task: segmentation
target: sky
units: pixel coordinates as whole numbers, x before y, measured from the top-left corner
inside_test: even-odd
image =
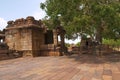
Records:
[[[7,26],[7,22],[11,20],[15,20],[14,21],[17,19],[22,18],[26,18],[28,16],[32,16],[36,19],[38,20],[44,18],[46,14],[41,8],[40,10],[40,4],[41,2],[45,2],[45,0],[0,0],[0,30],[2,30]],[[71,41],[65,40],[65,41],[69,43],[77,43],[78,41],[78,39],[74,40],[75,41],[69,40]]]
[[[41,19],[45,16],[45,12],[40,9],[40,4],[41,2],[45,2],[45,0],[0,0],[0,30],[1,30],[6,27],[7,23],[7,21],[11,20],[15,20],[21,18],[26,18],[28,16],[34,16],[36,20],[37,19]]]

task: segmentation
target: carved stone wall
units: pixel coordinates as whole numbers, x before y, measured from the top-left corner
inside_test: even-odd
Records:
[[[45,28],[42,23],[41,20],[35,20],[33,17],[29,16],[25,19],[21,18],[22,19],[18,19],[14,21],[8,21],[8,25],[5,30],[5,40],[9,47],[9,49],[13,50],[22,51],[23,51],[23,56],[38,56],[38,51],[40,50],[40,46],[44,40],[43,41],[44,37],[43,39],[43,34],[45,30]]]
[[[52,41],[54,42],[50,44],[45,44],[46,39],[45,36],[46,32],[47,34],[47,30],[46,28],[42,22],[41,20],[36,20],[32,17],[30,16],[25,19],[21,18],[22,19],[18,19],[14,21],[8,21],[8,25],[5,30],[5,40],[9,47],[9,49],[14,50],[21,51],[23,52],[23,56],[45,56],[43,55],[50,56],[58,56],[60,55],[59,48],[56,49],[57,41],[57,33],[53,32],[53,36],[50,36],[54,38],[52,39],[56,41]]]
[[[35,56],[39,56],[41,54],[40,49],[41,49],[41,45],[44,45],[44,40],[45,42],[44,37],[44,31],[39,29],[32,29],[32,48],[34,55]]]
[[[6,40],[5,40],[8,45],[9,45],[9,49],[11,49],[16,50],[14,49],[18,50],[20,49],[20,46],[16,45],[16,44],[20,43],[20,42],[19,38],[20,40],[20,34],[18,30],[10,30],[5,33],[6,37]]]

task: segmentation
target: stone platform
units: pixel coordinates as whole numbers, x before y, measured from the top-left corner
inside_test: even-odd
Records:
[[[15,59],[7,60],[0,61],[0,80],[120,80],[120,54],[115,54],[105,55],[100,58],[100,57],[83,54],[83,55],[62,56],[50,57],[37,57],[33,58],[31,57],[23,58],[19,58]]]

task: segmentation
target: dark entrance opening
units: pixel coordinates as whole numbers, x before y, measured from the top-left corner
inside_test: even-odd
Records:
[[[51,30],[47,30],[47,33],[45,33],[45,44],[53,44],[53,31]]]

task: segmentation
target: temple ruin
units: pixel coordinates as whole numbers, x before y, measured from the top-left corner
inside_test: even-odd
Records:
[[[14,50],[20,52],[24,53],[23,54],[23,56],[34,56],[32,57],[39,56],[58,56],[62,55],[62,52],[64,52],[65,45],[64,44],[64,38],[65,30],[60,26],[53,30],[46,29],[48,28],[43,24],[41,20],[35,20],[34,17],[29,16],[25,19],[23,18],[15,20],[16,21],[8,21],[8,24],[6,28],[5,29],[5,41],[9,47],[9,50]],[[61,40],[61,44],[59,46],[58,43],[58,35],[60,35]]]

